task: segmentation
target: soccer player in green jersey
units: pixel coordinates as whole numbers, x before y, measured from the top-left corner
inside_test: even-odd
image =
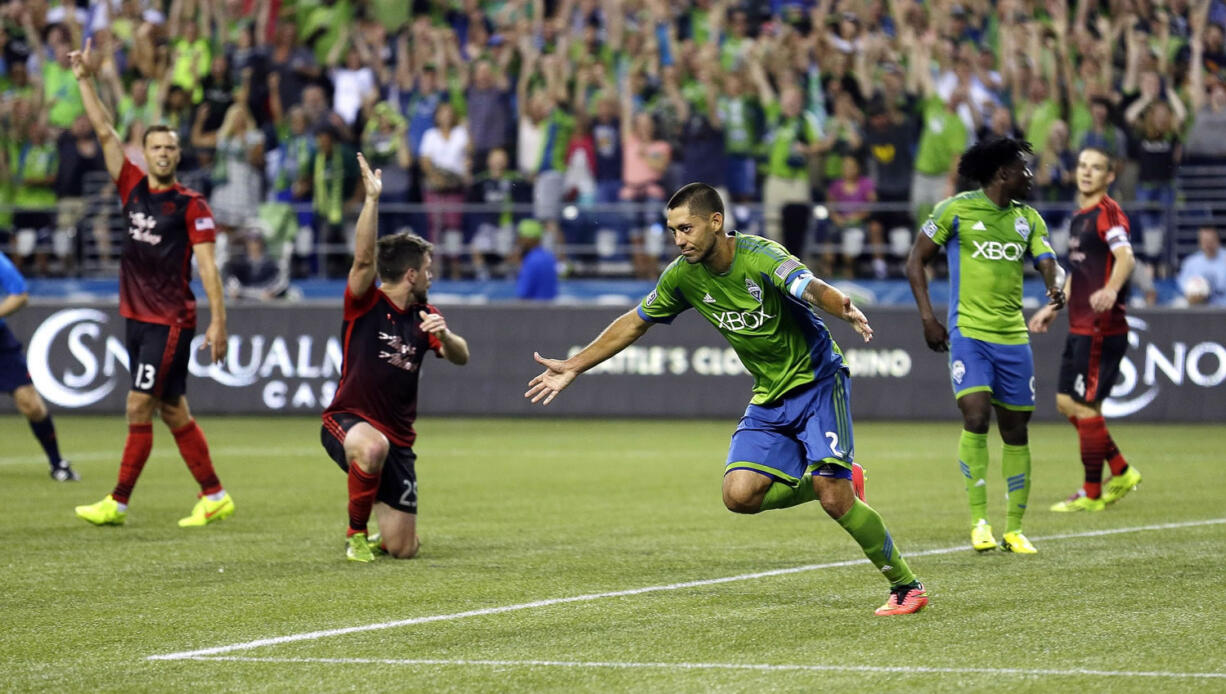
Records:
[[[1031,145],[1023,140],[995,137],[978,142],[962,155],[958,169],[959,176],[979,183],[980,188],[941,201],[918,234],[905,268],[920,311],[925,341],[933,351],[950,351],[950,380],[964,424],[957,452],[971,508],[972,548],[983,552],[997,547],[986,510],[987,434],[993,408],[1003,444],[1001,469],[1007,488],[1007,526],[1000,547],[1009,552],[1032,554],[1037,550],[1021,531],[1031,482],[1027,426],[1035,404],[1033,362],[1022,312],[1023,258],[1032,257],[1046,285],[1051,305],[1061,307],[1065,302],[1054,254],[1047,239],[1046,223],[1033,208],[1021,202],[1032,188],[1032,175],[1027,163]],[[949,333],[933,313],[924,268],[943,246],[946,252],[950,274]]]
[[[867,342],[873,333],[865,316],[846,295],[813,276],[806,267],[777,242],[724,230],[724,208],[718,192],[707,184],[691,183],[678,190],[667,204],[667,223],[681,254],[665,269],[656,288],[635,307],[612,322],[592,343],[566,361],[533,355],[546,370],[532,380],[525,397],[547,405],[580,374],[618,353],[642,336],[655,323],[667,323],[691,307],[720,330],[754,378],[752,399],[732,438],[723,477],[723,500],[729,511],[751,513],[797,505],[815,499],[852,537],[891,584],[889,599],[875,613],[879,615],[913,614],[928,604],[927,594],[906,563],[878,513],[864,503],[853,482],[854,473],[849,371],[841,352],[813,307],[818,307],[850,323]]]

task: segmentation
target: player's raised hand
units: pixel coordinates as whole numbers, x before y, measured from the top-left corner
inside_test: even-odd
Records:
[[[1028,327],[1030,332],[1039,334],[1047,332],[1050,324],[1055,317],[1056,313],[1055,309],[1049,304],[1040,308],[1031,318],[1028,322]]]
[[[381,169],[377,169],[372,172],[362,153],[358,152],[357,156],[365,190],[365,195],[368,200],[372,200],[376,199],[380,196],[382,188]]]
[[[538,353],[534,352],[534,360],[546,367],[545,371],[531,380],[529,384],[530,388],[524,395],[534,403],[540,402],[544,405],[547,405],[578,376],[578,372],[567,368],[566,363],[561,360],[545,358]]]
[[[73,74],[76,79],[86,79],[93,76],[92,60],[92,39],[86,37],[82,50],[76,51],[71,51],[68,56]]]
[[[429,313],[423,310],[418,313],[422,321],[419,326],[422,331],[438,336],[444,335],[448,330],[445,319],[441,314],[435,313]]]
[[[931,350],[939,352],[946,352],[949,348],[949,338],[948,333],[944,325],[934,318],[923,321],[923,329],[925,341]]]
[[[861,335],[866,343],[871,341],[874,333],[864,313],[853,304],[850,296],[844,296],[843,303],[843,318],[851,323],[856,332]]]
[[[224,361],[228,351],[228,338],[226,328],[224,324],[215,321],[211,322],[205,334],[205,339],[200,349],[210,349],[212,362],[215,364],[220,364]]]

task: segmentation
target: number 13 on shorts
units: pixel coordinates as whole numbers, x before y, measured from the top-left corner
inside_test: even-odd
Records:
[[[139,363],[133,373],[133,386],[135,390],[144,391],[152,390],[156,380],[156,366],[146,363]]]

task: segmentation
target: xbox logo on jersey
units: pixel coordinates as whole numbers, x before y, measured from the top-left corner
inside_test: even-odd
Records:
[[[1016,242],[982,241],[971,239],[975,249],[971,258],[981,258],[989,260],[999,260],[1016,261],[1021,259],[1025,251],[1025,247],[1021,244]]]

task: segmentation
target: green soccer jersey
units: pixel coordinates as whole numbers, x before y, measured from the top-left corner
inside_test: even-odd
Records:
[[[846,365],[841,351],[818,316],[806,301],[796,298],[813,278],[805,266],[778,243],[764,238],[732,232],[736,239],[735,255],[730,269],[722,275],[714,274],[701,264],[690,264],[679,256],[664,271],[656,287],[638,306],[638,315],[646,321],[667,323],[687,309],[693,308],[716,327],[737,353],[742,363],[754,378],[752,404],[773,403],[796,387],[831,377]]]
[[[1023,260],[1028,254],[1036,262],[1045,257],[1055,257],[1049,242],[1046,224],[1036,210],[1025,204],[1014,201],[1004,208],[999,207],[980,190],[960,194],[940,202],[922,228],[923,233],[946,250],[950,275],[949,329],[957,328],[964,336],[1000,344],[1025,344],[1028,340],[1025,323],[1022,314]]]

